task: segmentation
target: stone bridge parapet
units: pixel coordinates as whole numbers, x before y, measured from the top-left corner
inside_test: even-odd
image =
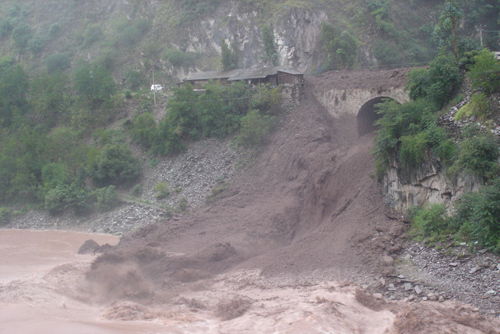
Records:
[[[410,101],[408,93],[405,89],[408,73],[411,69],[406,68],[402,69],[370,71],[366,70],[358,71],[334,71],[325,73],[313,79],[313,91],[315,96],[318,100],[328,111],[334,117],[339,117],[343,115],[348,115],[357,116],[364,105],[373,100],[378,98],[385,97],[390,98],[400,103],[404,103]]]

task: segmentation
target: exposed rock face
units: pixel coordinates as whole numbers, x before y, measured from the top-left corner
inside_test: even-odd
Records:
[[[428,203],[443,203],[449,210],[453,202],[465,193],[479,190],[482,184],[481,180],[475,177],[459,175],[454,181],[449,179],[437,160],[430,159],[419,167],[414,167],[409,171],[402,168],[395,162],[390,166],[383,179],[383,186],[384,198],[387,205],[400,212],[405,212],[410,208]]]
[[[209,18],[205,18],[200,24],[192,27],[189,33],[187,50],[204,54],[218,55],[221,51],[220,44],[221,40],[225,40],[236,46],[239,51],[240,67],[245,68],[266,63],[261,36],[262,17],[258,12],[245,10],[238,2],[232,2],[230,6],[221,6],[216,13]],[[325,12],[301,8],[294,8],[281,16],[273,25],[275,41],[279,57],[279,64],[294,67],[302,71],[312,70],[315,53],[322,23],[328,19]]]

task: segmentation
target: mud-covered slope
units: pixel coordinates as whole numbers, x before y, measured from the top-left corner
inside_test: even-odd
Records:
[[[345,334],[359,332],[404,334],[445,333],[497,333],[495,321],[481,316],[472,309],[452,302],[430,303],[386,302],[382,296],[356,289],[352,284],[371,283],[390,271],[387,255],[400,250],[396,236],[402,232],[401,224],[386,217],[382,197],[373,176],[372,136],[357,138],[355,120],[351,118],[333,120],[314,98],[310,90],[315,79],[311,77],[307,82],[305,100],[296,110],[287,115],[268,145],[259,155],[253,165],[243,172],[215,203],[185,216],[147,227],[123,238],[115,249],[96,259],[86,275],[87,281],[83,288],[87,297],[106,305],[105,317],[109,319],[134,320],[156,319],[191,333],[273,333],[278,330],[287,333],[318,333],[330,330]]]
[[[118,248],[97,260],[89,274],[90,280],[108,284],[109,272],[123,266],[136,268],[137,279],[146,282],[145,286],[174,285],[183,281],[195,281],[234,268],[257,268],[268,274],[323,272],[340,279],[365,280],[366,274],[382,271],[380,258],[395,248],[390,242],[390,234],[399,234],[400,226],[384,217],[382,198],[372,175],[371,136],[357,138],[354,118],[332,120],[308,90],[304,102],[284,120],[268,145],[259,155],[256,162],[239,176],[214,204],[186,216],[147,227],[122,239]],[[111,284],[139,284],[130,282],[129,277],[118,277],[114,274]]]

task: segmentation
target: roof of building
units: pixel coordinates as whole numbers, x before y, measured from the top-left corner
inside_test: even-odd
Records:
[[[294,75],[301,75],[304,74],[294,69],[289,68],[279,66],[281,67],[264,67],[245,69],[238,69],[230,71],[222,72],[213,71],[205,72],[199,72],[191,73],[182,81],[194,81],[209,80],[226,79],[230,81],[236,81],[256,79],[263,79],[271,75],[275,75],[279,72],[287,73]]]

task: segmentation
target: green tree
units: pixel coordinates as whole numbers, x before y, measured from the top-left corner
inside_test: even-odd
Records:
[[[482,133],[477,130],[471,131],[469,128],[469,134],[466,133],[467,137],[460,144],[460,148],[457,161],[455,162],[454,169],[458,170],[462,170],[468,173],[481,177],[487,180],[499,176],[500,168],[497,161],[500,155],[498,148],[498,140],[490,133]]]
[[[147,149],[150,149],[154,144],[156,140],[158,130],[157,129],[157,125],[153,115],[150,113],[143,113],[134,117],[132,124],[131,131],[132,137],[134,141],[142,146]]]
[[[146,79],[142,72],[136,70],[132,70],[127,72],[126,77],[126,81],[128,88],[129,88],[134,91],[138,90],[142,87],[144,87],[146,83]]]
[[[452,56],[445,54],[441,54],[432,61],[428,69],[417,69],[410,72],[408,86],[410,97],[414,99],[424,98],[435,104],[439,110],[452,98],[462,81],[462,75],[459,68],[458,63]]]
[[[275,42],[274,32],[272,27],[268,25],[264,25],[261,29],[261,36],[264,46],[265,57],[265,61],[275,66],[278,65],[279,60],[279,56],[277,50]]]
[[[64,117],[71,103],[67,88],[70,84],[69,78],[65,75],[61,73],[56,73],[54,74],[47,74],[36,77],[32,82],[31,96],[30,100],[33,110],[33,114],[36,120],[51,127],[56,125],[60,119]]]
[[[225,40],[222,40],[221,45],[221,57],[222,67],[224,71],[227,71],[235,69],[238,67],[238,56],[237,51],[234,47],[234,43],[231,48],[228,45]]]
[[[16,64],[12,60],[6,59],[0,59],[0,126],[10,126],[14,119],[21,117],[28,109],[29,105],[28,106],[27,94],[29,90],[29,83],[28,78],[22,67]]]
[[[69,68],[71,64],[71,60],[70,56],[66,53],[57,53],[51,55],[47,57],[46,61],[47,71],[50,73],[63,71]]]
[[[458,230],[458,235],[463,239],[470,241],[477,242],[480,247],[486,247],[500,253],[500,225],[498,219],[500,216],[500,178],[497,177],[488,185],[482,188],[476,193],[470,193],[466,194],[455,203],[455,213],[451,220],[453,227]]]
[[[74,84],[81,101],[92,108],[98,108],[104,103],[109,101],[116,90],[116,86],[110,72],[100,65],[95,64],[83,63],[76,69],[74,77]]]
[[[322,23],[320,39],[323,51],[325,53],[326,57],[325,69],[338,69],[351,68],[355,63],[357,56],[357,42],[353,35],[347,30],[338,33],[332,25]]]
[[[124,183],[129,183],[135,181],[140,175],[140,163],[132,154],[130,150],[123,144],[108,144],[102,148],[97,157],[96,160],[91,169],[91,175],[94,181],[99,185],[107,186],[108,185],[118,185]]]
[[[470,68],[468,75],[472,82],[473,88],[482,90],[484,93],[489,94],[500,92],[500,63],[495,58],[492,52],[486,49],[480,51],[478,55],[474,57],[474,64]]]
[[[241,120],[241,129],[235,141],[240,145],[246,147],[253,147],[261,145],[265,142],[274,125],[274,117],[267,115],[263,115],[256,110],[250,110]]]
[[[33,34],[32,30],[30,26],[26,24],[21,24],[13,29],[12,33],[12,37],[14,41],[16,46],[19,50],[21,52],[23,52],[26,48],[33,35]]]
[[[176,48],[168,48],[165,52],[165,56],[170,63],[175,67],[181,67],[188,68],[193,67],[198,57],[198,54],[191,52],[185,52]],[[222,60],[223,68],[225,63],[227,63],[226,67],[227,66],[231,67],[234,61],[233,56],[231,51],[225,42],[221,43],[222,53]]]
[[[460,38],[459,33],[460,23],[463,16],[463,12],[455,0],[446,0],[444,7],[440,15],[438,24],[436,26],[434,32],[434,37],[442,48],[449,48],[457,61],[459,57],[459,42]]]

